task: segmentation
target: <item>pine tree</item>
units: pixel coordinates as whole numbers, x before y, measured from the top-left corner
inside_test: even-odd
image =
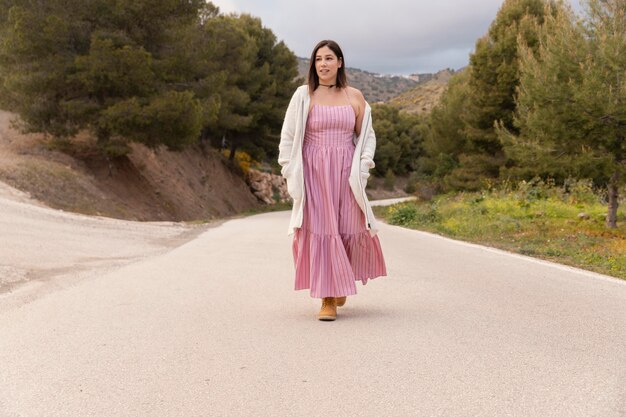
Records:
[[[284,109],[296,87],[297,65],[296,57],[283,42],[277,42],[275,36],[271,30],[262,26],[260,19],[247,15],[222,15],[208,12],[202,20],[199,31],[182,37],[180,48],[174,48],[170,61],[173,71],[184,75],[180,78],[199,81],[188,85],[205,104],[205,116],[202,137],[220,147],[222,137],[227,139],[230,150],[230,159],[234,158],[236,149],[243,149],[257,159],[263,159],[267,152],[275,153],[279,139],[278,135],[284,114]]]
[[[516,130],[512,122],[515,109],[515,89],[519,82],[518,69],[517,37],[521,36],[530,48],[534,48],[537,42],[536,28],[543,22],[546,0],[505,0],[487,34],[477,41],[475,51],[470,57],[468,102],[462,114],[462,119],[465,125],[464,134],[467,139],[466,152],[459,156],[459,167],[453,175],[460,188],[465,182],[469,188],[475,188],[481,177],[494,178],[498,177],[500,169],[506,162],[502,147],[495,130],[495,122],[500,121],[507,129]]]
[[[423,139],[425,135],[425,125],[421,116],[404,112],[394,107],[383,104],[374,104],[372,108],[374,128],[376,132],[377,144],[374,173],[380,176],[384,176],[388,170],[392,170],[394,174],[404,175],[417,169],[416,163],[423,154]]]
[[[235,21],[246,33],[253,44],[255,51],[250,68],[239,80],[238,85],[248,94],[250,101],[244,112],[250,119],[250,123],[244,128],[225,133],[229,135],[231,148],[230,159],[234,156],[235,148],[240,147],[258,159],[264,159],[267,152],[275,153],[279,137],[278,133],[282,124],[285,108],[297,85],[297,61],[295,56],[286,46],[283,42],[278,42],[272,30],[263,26],[261,20],[248,14],[241,14]]]
[[[162,53],[171,42],[171,35],[177,27],[191,24],[197,17],[203,0],[180,1],[176,0],[139,0],[131,2],[62,0],[39,2],[23,0],[3,0],[11,5],[0,24],[2,39],[0,46],[0,79],[1,105],[19,114],[22,130],[28,132],[41,132],[57,137],[73,137],[83,128],[91,131],[105,151],[118,154],[128,152],[127,141],[140,141],[149,146],[164,144],[173,149],[177,149],[194,140],[199,135],[201,111],[200,103],[189,93],[172,91],[163,76],[160,63]]]
[[[275,152],[284,109],[295,87],[297,64],[294,54],[253,16],[222,15],[216,6],[203,0],[136,0],[132,2],[61,0],[34,2],[27,0],[0,0],[0,6],[7,6],[0,13],[0,105],[19,114],[23,131],[40,132],[57,137],[72,138],[81,130],[89,130],[108,154],[129,153],[128,141],[137,141],[153,147],[164,145],[171,149],[180,149],[193,142],[228,137],[232,156],[237,147],[242,147],[259,158],[263,158],[266,151]]]
[[[468,153],[468,142],[464,123],[460,116],[467,106],[469,90],[468,80],[469,72],[467,68],[451,77],[438,103],[432,110],[428,119],[428,131],[424,142],[425,156],[419,160],[419,171],[425,174],[430,175],[446,189],[469,188],[479,188],[480,184],[471,184],[466,181],[455,183],[459,175],[459,156]]]
[[[619,184],[623,183],[626,160],[626,37],[626,0],[587,0],[585,18],[577,20],[570,8],[561,4],[555,16],[550,16],[541,31],[541,44],[537,53],[532,53],[521,38],[519,43],[521,52],[520,70],[521,76],[517,102],[516,126],[520,134],[500,126],[500,133],[508,153],[520,166],[525,164],[537,173],[557,176],[592,177],[596,183],[607,187],[609,204],[606,226],[616,228]]]

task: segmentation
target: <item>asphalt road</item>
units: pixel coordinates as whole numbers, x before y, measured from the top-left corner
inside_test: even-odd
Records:
[[[33,287],[26,285],[0,294],[0,417],[105,416],[351,416],[533,416],[626,417],[626,282],[616,279],[381,223],[380,239],[389,274],[357,286],[358,294],[349,298],[333,323],[315,319],[321,303],[304,291],[293,291],[294,273],[290,238],[286,234],[289,212],[274,212],[226,221],[177,246],[132,250],[132,262],[106,268],[94,267],[77,277],[72,271]],[[18,233],[3,236],[5,263],[12,263],[7,254]],[[96,229],[82,237],[87,245],[98,236]],[[56,242],[48,242],[37,249],[44,252]],[[111,244],[124,247],[122,237]]]

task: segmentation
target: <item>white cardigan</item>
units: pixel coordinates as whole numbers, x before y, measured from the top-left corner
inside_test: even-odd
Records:
[[[304,178],[302,156],[302,147],[310,102],[310,97],[308,93],[308,85],[302,85],[295,91],[288,106],[282,128],[279,149],[278,163],[281,167],[281,174],[286,179],[288,192],[293,200],[291,218],[287,233],[289,235],[295,234],[295,229],[301,227],[306,194],[304,190]],[[365,215],[365,227],[373,237],[378,231],[378,225],[365,192],[366,183],[369,176],[369,170],[376,165],[373,160],[376,146],[375,133],[372,126],[370,105],[366,102],[365,111],[359,136],[354,133],[353,141],[356,145],[349,179],[349,185],[359,206]]]

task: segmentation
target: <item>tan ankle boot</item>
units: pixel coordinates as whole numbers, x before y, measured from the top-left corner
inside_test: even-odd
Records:
[[[322,306],[320,311],[318,315],[319,320],[327,321],[331,321],[336,319],[336,305],[334,297],[326,297],[322,299]]]
[[[347,297],[348,296],[344,296],[342,297],[337,297],[335,298],[336,304],[339,307],[344,305],[346,301]]]

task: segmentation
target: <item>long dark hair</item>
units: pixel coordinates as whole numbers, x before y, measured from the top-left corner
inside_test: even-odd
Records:
[[[311,93],[317,89],[319,85],[319,78],[315,66],[315,59],[317,51],[322,47],[326,46],[333,51],[337,58],[341,60],[342,65],[338,70],[337,75],[336,88],[343,88],[348,85],[345,70],[345,60],[341,49],[335,41],[331,40],[321,40],[315,47],[311,55],[309,68],[307,81],[309,88],[309,92]]]

